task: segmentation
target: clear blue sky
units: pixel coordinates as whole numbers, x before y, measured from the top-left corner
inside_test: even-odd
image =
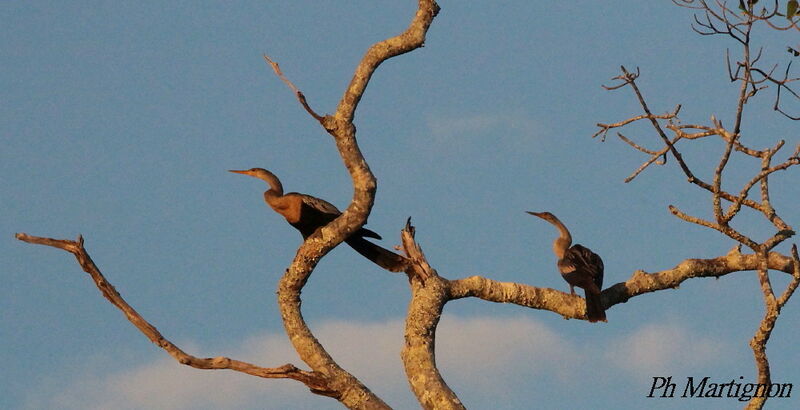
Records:
[[[314,194],[344,208],[351,195],[350,181],[329,136],[309,117],[261,58],[268,52],[320,113],[332,112],[359,58],[370,44],[405,29],[416,4],[408,1],[86,2],[9,1],[0,3],[0,218],[2,277],[0,292],[0,408],[149,408],[176,409],[339,408],[334,400],[310,395],[298,382],[257,380],[236,374],[185,369],[152,344],[107,303],[68,253],[15,241],[14,231],[66,239],[84,235],[88,252],[124,297],[171,340],[198,356],[228,355],[269,366],[300,362],[283,335],[274,292],[278,278],[292,258],[301,236],[262,203],[263,184],[225,171],[262,166],[280,175],[287,190]],[[405,219],[412,215],[418,239],[433,266],[447,279],[478,275],[567,291],[549,248],[555,230],[522,211],[549,209],[571,226],[575,239],[604,257],[607,286],[627,279],[638,269],[652,272],[672,267],[686,258],[722,256],[734,245],[721,235],[677,220],[666,211],[669,203],[700,216],[711,215],[708,196],[686,183],[674,164],[650,169],[632,184],[622,182],[645,158],[612,136],[604,143],[591,139],[596,123],[617,121],[640,113],[630,90],[609,93],[600,88],[624,66],[643,70],[640,84],[655,112],[665,112],[681,102],[686,122],[705,122],[712,115],[729,122],[734,111],[735,86],[727,81],[723,54],[732,41],[701,37],[691,32],[692,13],[664,1],[470,3],[443,1],[424,48],[384,63],[373,78],[355,118],[360,145],[380,184],[368,227],[382,234],[386,246],[396,245]],[[536,402],[546,408],[629,408],[740,407],[738,402],[645,399],[653,376],[753,379],[755,370],[748,343],[763,312],[756,274],[746,271],[720,279],[691,280],[677,289],[639,297],[609,310],[607,324],[591,325],[546,312],[465,299],[447,304],[437,344],[438,360],[446,380],[471,408],[524,408]],[[344,246],[323,259],[304,291],[304,313],[316,334],[342,364],[397,408],[417,408],[403,376],[399,354],[409,290],[405,277],[381,271]],[[785,308],[768,348],[774,381],[800,383],[800,360],[795,337],[800,310],[796,299]],[[771,94],[765,91],[750,113],[746,139],[760,149],[784,137],[791,149],[798,141],[797,126],[770,113]],[[774,177],[774,200],[789,224],[799,224],[797,170]],[[723,147],[709,140],[685,154],[701,173],[712,168]],[[758,218],[749,217],[736,226],[762,240],[771,231]],[[644,127],[627,131],[645,146],[658,147],[655,135]],[[797,37],[774,40],[768,50],[783,63],[790,57],[780,51]],[[770,408],[798,408],[796,399],[770,402]],[[777,289],[786,285],[785,274],[772,274]],[[736,161],[750,172],[757,164]]]

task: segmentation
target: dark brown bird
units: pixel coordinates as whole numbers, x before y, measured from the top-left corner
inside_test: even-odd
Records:
[[[566,280],[570,287],[571,294],[575,294],[574,287],[584,288],[585,294],[587,317],[590,322],[607,321],[601,298],[601,294],[604,271],[604,266],[601,258],[589,249],[579,244],[572,245],[571,234],[563,223],[554,215],[548,212],[531,212],[526,212],[538,217],[552,224],[559,230],[560,234],[553,243],[553,251],[558,259],[557,266],[562,276]]]
[[[264,193],[264,200],[272,209],[284,217],[288,223],[297,229],[305,239],[312,235],[316,230],[326,225],[338,217],[341,213],[334,205],[322,199],[308,195],[292,192],[284,194],[281,182],[272,172],[261,168],[252,168],[248,170],[230,170],[230,172],[251,176],[266,181],[271,188]],[[381,239],[380,235],[368,229],[362,227],[344,241],[363,256],[385,269],[396,272],[403,271],[405,267],[405,258],[370,242],[363,238],[370,238]]]

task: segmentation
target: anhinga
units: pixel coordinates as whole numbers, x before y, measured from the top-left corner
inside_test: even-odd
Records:
[[[526,212],[538,217],[552,224],[559,230],[560,234],[553,243],[553,251],[558,259],[557,266],[562,276],[566,280],[570,287],[571,294],[575,294],[574,286],[585,289],[585,294],[587,317],[590,322],[607,321],[600,294],[601,294],[604,270],[604,266],[601,258],[589,249],[579,244],[572,245],[572,239],[570,233],[564,224],[554,215],[548,212],[531,212]]]
[[[308,195],[292,192],[284,194],[281,182],[272,172],[261,168],[252,168],[248,170],[230,170],[230,172],[251,176],[266,181],[271,188],[264,192],[264,200],[272,209],[281,215],[294,227],[299,231],[304,239],[309,238],[317,229],[326,225],[342,214],[334,205],[322,199]],[[380,235],[368,229],[362,227],[344,241],[363,256],[385,269],[396,272],[403,271],[405,267],[405,258],[370,242],[363,238],[372,238],[381,239]]]

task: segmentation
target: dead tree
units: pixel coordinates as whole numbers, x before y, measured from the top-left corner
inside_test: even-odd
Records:
[[[634,297],[677,287],[685,280],[702,277],[721,277],[737,271],[758,271],[767,311],[751,342],[761,382],[769,382],[769,366],[764,348],[782,307],[787,303],[800,281],[800,261],[794,246],[790,256],[774,252],[773,248],[793,235],[793,231],[769,202],[769,176],[800,163],[799,148],[777,165],[772,162],[785,143],[761,150],[746,146],[740,133],[742,112],[748,101],[766,85],[775,85],[779,92],[776,104],[781,102],[781,92],[797,96],[789,87],[794,79],[773,77],[773,71],[760,71],[755,65],[759,56],[750,56],[749,35],[753,24],[770,22],[770,16],[754,13],[752,4],[743,16],[723,7],[720,15],[703,2],[686,1],[684,5],[698,7],[705,12],[706,20],[698,20],[698,26],[715,34],[726,34],[740,40],[745,54],[731,70],[732,79],[741,85],[735,126],[727,128],[712,118],[711,125],[685,125],[678,121],[678,109],[663,115],[653,115],[636,83],[638,75],[623,68],[619,84],[609,89],[631,87],[635,92],[645,113],[614,124],[600,124],[599,135],[639,120],[649,120],[665,147],[651,151],[620,135],[623,140],[648,155],[648,159],[630,180],[653,163],[665,163],[667,157],[673,157],[691,183],[710,193],[715,220],[708,221],[685,214],[673,205],[668,209],[681,219],[717,230],[738,243],[728,254],[704,259],[686,259],[673,268],[658,272],[635,271],[628,280],[607,287],[600,295],[603,307],[610,309]],[[300,293],[319,262],[330,251],[362,228],[372,209],[377,182],[357,144],[354,114],[372,75],[382,62],[423,46],[427,31],[440,9],[434,0],[419,0],[417,11],[406,32],[370,46],[357,68],[333,115],[320,115],[311,106],[304,95],[281,71],[277,63],[266,57],[276,74],[292,89],[303,108],[332,136],[353,183],[353,199],[341,215],[306,238],[278,283],[278,301],[287,335],[308,370],[289,364],[269,368],[225,357],[199,358],[185,352],[167,339],[124,300],[102,274],[85,249],[83,239],[59,240],[18,233],[18,240],[59,248],[73,254],[82,268],[89,274],[104,297],[123,312],[129,321],[147,337],[181,363],[199,369],[228,369],[264,378],[289,378],[305,384],[313,393],[334,398],[347,408],[389,408],[387,404],[352,374],[340,366],[315,337],[302,317]],[[480,276],[448,280],[430,266],[414,236],[415,230],[409,219],[401,233],[402,247],[406,259],[404,269],[410,285],[410,299],[405,328],[405,344],[401,356],[411,388],[422,406],[429,409],[453,409],[464,408],[454,391],[450,389],[436,366],[434,346],[437,326],[445,304],[455,299],[470,298],[552,312],[565,318],[586,320],[586,309],[582,297],[552,289],[499,281]],[[677,147],[678,141],[718,136],[725,147],[716,171],[708,182],[693,173]],[[775,235],[763,242],[757,242],[729,225],[743,206],[762,213],[775,228]],[[722,182],[729,158],[735,154],[750,156],[761,163],[755,174],[737,194]],[[776,295],[769,281],[770,271],[792,275],[792,280],[785,290]],[[750,198],[750,192],[758,184],[761,194],[757,199]],[[754,398],[750,405],[760,407],[764,402]],[[753,253],[741,253],[741,244]]]
[[[743,246],[752,251],[762,293],[765,313],[749,343],[755,359],[758,384],[771,385],[770,367],[765,348],[781,312],[800,282],[800,272],[796,245],[791,247],[793,269],[782,271],[793,274],[793,278],[784,290],[774,290],[770,280],[772,250],[795,234],[793,228],[782,219],[770,200],[771,182],[778,172],[800,164],[800,143],[781,160],[775,160],[786,142],[782,139],[759,149],[755,137],[742,132],[746,109],[756,96],[771,88],[775,90],[773,109],[791,122],[800,120],[800,114],[791,112],[786,108],[787,98],[796,103],[800,96],[792,87],[799,78],[791,77],[791,62],[780,70],[778,65],[766,67],[762,59],[762,50],[753,46],[753,29],[758,25],[766,25],[778,30],[800,31],[796,2],[786,2],[785,14],[777,1],[761,8],[757,1],[740,1],[738,9],[731,9],[725,2],[698,0],[674,0],[674,4],[696,10],[694,29],[699,35],[728,37],[737,43],[740,55],[734,59],[728,52],[727,63],[729,80],[739,88],[732,125],[726,126],[712,114],[708,124],[684,124],[680,118],[681,104],[665,114],[654,115],[637,83],[640,73],[621,68],[622,74],[614,78],[618,83],[605,89],[612,90],[631,88],[644,113],[612,124],[597,124],[600,129],[595,135],[605,139],[607,132],[640,121],[649,122],[663,146],[656,149],[649,149],[622,134],[617,134],[621,140],[647,156],[647,160],[624,180],[629,183],[652,164],[664,165],[672,157],[690,183],[707,193],[714,219],[708,220],[687,214],[674,205],[667,206],[670,212],[682,220],[715,230],[737,243],[731,254],[739,256]],[[721,143],[721,153],[714,172],[708,176],[698,175],[680,154],[690,142],[713,137]],[[744,207],[757,211],[774,230],[772,236],[760,242],[732,224]],[[752,177],[739,188],[726,181],[731,158],[736,155],[750,158],[753,165]],[[767,398],[766,394],[750,398],[747,408],[762,408]],[[757,186],[759,193],[751,193]]]

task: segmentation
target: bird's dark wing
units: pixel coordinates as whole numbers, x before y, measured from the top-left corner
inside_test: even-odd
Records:
[[[304,239],[313,234],[319,228],[328,224],[338,217],[342,213],[334,205],[322,199],[308,195],[296,193],[291,193],[287,195],[294,195],[300,198],[302,202],[299,221],[291,224],[300,231]],[[381,239],[380,235],[366,228],[362,228],[352,236],[367,237]]]
[[[575,270],[581,271],[584,275],[588,275],[599,289],[602,289],[602,285],[604,272],[604,267],[602,259],[596,254],[589,249],[581,245],[577,244],[568,249],[565,254],[564,259],[567,264],[573,266]]]
[[[564,259],[560,259],[557,261],[557,265],[559,272],[563,275],[569,274],[575,271],[576,267],[573,261],[568,259],[566,254]]]
[[[564,278],[571,285],[580,287],[585,290],[587,317],[590,322],[607,321],[606,316],[602,302],[601,294],[604,271],[604,266],[601,258],[589,249],[577,244],[567,250],[563,259],[559,261],[559,269],[562,269],[562,274]],[[562,268],[569,270],[565,273]]]
[[[299,202],[299,211],[296,217],[296,221],[289,223],[299,230],[304,239],[310,236],[319,228],[328,224],[341,214],[341,213],[335,206],[324,200],[311,196],[292,192],[283,197],[290,197]]]
[[[337,207],[330,203],[322,199],[318,198],[308,195],[296,193],[290,193],[289,195],[296,195],[301,198],[304,206],[314,210],[323,214],[332,216],[330,220],[334,219],[341,214]]]

